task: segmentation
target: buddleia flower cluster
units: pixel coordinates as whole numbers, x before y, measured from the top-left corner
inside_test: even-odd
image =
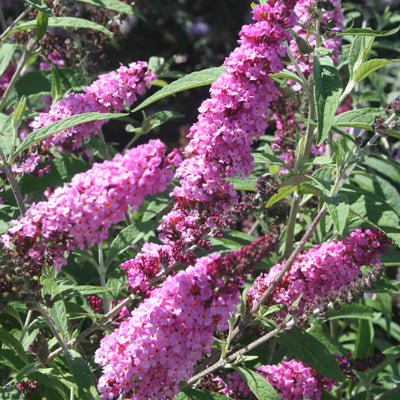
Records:
[[[299,298],[298,311],[301,315],[307,302],[313,304],[316,297],[324,297],[329,293],[353,281],[361,272],[361,266],[365,265],[378,264],[380,256],[386,252],[389,239],[379,230],[368,230],[364,231],[357,229],[345,239],[338,241],[326,242],[300,254],[280,281],[264,305],[269,306],[275,304],[282,304],[289,307]],[[255,281],[253,286],[248,292],[249,298],[253,304],[257,303],[283,267],[284,263],[280,263],[271,268],[269,272],[260,275]]]
[[[275,242],[268,236],[258,239],[250,245],[223,256],[215,254],[197,260],[195,264],[168,277],[161,287],[153,289],[150,294],[113,333],[104,337],[95,356],[95,362],[103,367],[103,374],[99,381],[98,389],[102,400],[118,398],[133,399],[172,399],[178,391],[179,383],[191,376],[195,362],[199,361],[203,354],[210,352],[214,340],[213,335],[215,326],[220,330],[225,330],[231,313],[235,312],[240,299],[239,284],[243,284],[245,275],[264,257],[269,256]]]
[[[69,93],[66,97],[51,105],[50,110],[35,117],[30,124],[34,131],[55,122],[60,121],[75,115],[91,112],[121,112],[125,107],[130,106],[137,100],[137,95],[141,95],[150,85],[151,81],[156,78],[147,67],[147,63],[140,61],[131,63],[127,66],[122,66],[115,71],[102,75],[89,86],[83,89],[83,93]],[[37,147],[36,152],[31,149],[28,158],[23,161],[19,167],[14,166],[14,172],[19,173],[23,172],[30,173],[34,171],[41,159],[41,153],[51,147],[60,145],[65,146],[73,150],[80,148],[83,141],[87,140],[100,130],[107,120],[102,120],[83,123],[56,133],[43,140]]]
[[[108,237],[108,229],[123,218],[128,210],[132,212],[138,209],[145,196],[164,191],[174,175],[172,167],[178,165],[182,158],[175,152],[165,155],[166,147],[160,140],[151,140],[149,143],[127,150],[124,155],[118,154],[111,160],[96,164],[88,171],[75,175],[69,184],[56,188],[46,201],[33,203],[24,217],[12,222],[7,234],[2,236],[3,244],[13,247],[18,254],[28,256],[33,264],[40,265],[47,262],[52,263],[59,269],[66,263],[65,253],[70,254],[75,247],[82,249],[90,247]]]
[[[212,225],[212,219],[237,200],[237,194],[233,187],[225,178],[239,175],[243,178],[249,175],[252,170],[251,144],[264,133],[267,126],[265,119],[269,115],[271,102],[277,98],[278,90],[269,74],[282,70],[284,66],[281,59],[286,53],[284,42],[290,39],[289,29],[295,23],[294,0],[282,1],[268,0],[265,5],[257,5],[253,10],[253,23],[242,27],[238,46],[225,61],[226,70],[212,85],[210,91],[211,97],[203,102],[199,109],[198,121],[191,127],[189,135],[190,141],[184,152],[189,156],[178,169],[176,175],[181,178],[180,186],[175,187],[176,204],[173,210],[164,219],[160,229],[171,233],[164,237],[166,244],[181,237],[181,230],[175,228],[178,223],[192,229],[195,222],[191,216],[192,209],[201,213],[210,215],[208,225]],[[189,236],[184,244],[191,243]]]

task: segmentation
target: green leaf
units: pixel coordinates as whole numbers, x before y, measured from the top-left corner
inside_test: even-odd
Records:
[[[268,75],[272,78],[282,78],[292,80],[300,84],[301,85],[303,84],[302,80],[293,72],[289,70],[285,69],[280,72]]]
[[[216,67],[194,72],[187,75],[175,81],[164,87],[142,102],[139,106],[135,108],[132,112],[136,112],[157,101],[166,97],[182,91],[198,87],[209,85],[215,81],[228,67],[223,66],[221,67]]]
[[[181,389],[177,395],[175,396],[173,400],[231,400],[231,399],[220,394],[212,392],[195,389],[192,389],[187,387],[182,389]]]
[[[141,219],[141,222],[149,221],[155,217],[162,212],[165,208],[169,206],[171,201],[170,193],[168,189],[167,191],[151,196],[144,201],[143,207],[145,207],[144,213]],[[143,208],[141,207],[139,211]]]
[[[111,31],[99,24],[91,21],[79,18],[71,17],[50,17],[48,20],[48,27],[50,28],[87,29],[91,29],[99,31],[107,35],[113,35]],[[22,31],[34,29],[37,27],[37,20],[32,20],[18,25],[7,34],[7,37]]]
[[[266,208],[270,207],[277,202],[291,193],[297,190],[301,190],[302,184],[311,180],[312,179],[308,177],[303,175],[293,175],[288,178],[282,182],[281,186],[278,191],[278,192],[271,196],[266,205]]]
[[[12,349],[16,352],[16,354],[20,355],[24,361],[26,361],[26,357],[25,352],[22,345],[21,344],[17,339],[6,330],[4,328],[0,328],[0,343],[2,343],[3,347],[6,346]]]
[[[92,384],[91,372],[88,365],[79,353],[72,349],[69,349],[66,353],[65,357],[70,371],[74,377],[74,381],[78,387],[79,391],[83,390],[83,392],[87,392]]]
[[[336,32],[336,35],[341,36],[347,35],[362,36],[371,36],[380,37],[389,36],[393,35],[399,31],[400,27],[400,26],[391,30],[383,31],[372,30],[371,28],[356,28],[348,29],[338,32]]]
[[[76,1],[82,2],[93,5],[95,6],[104,8],[121,13],[130,14],[134,14],[134,12],[133,7],[121,1],[117,0],[78,0]]]
[[[291,169],[285,162],[278,157],[273,154],[267,153],[262,154],[260,153],[253,153],[252,155],[254,159],[254,163],[267,164],[271,164],[271,163],[279,165],[290,171]]]
[[[0,75],[1,77],[9,65],[12,59],[13,54],[17,46],[13,43],[9,43],[5,42],[7,43],[2,43],[0,49]]]
[[[53,306],[50,310],[50,314],[51,318],[60,334],[65,338],[68,333],[68,319],[67,317],[65,305],[63,300],[59,300],[61,301],[56,301]]]
[[[348,60],[348,65],[350,80],[352,80],[353,76],[357,71],[358,67],[367,60],[371,50],[374,40],[374,36],[356,36],[353,41],[350,50]]]
[[[385,116],[384,110],[376,108],[362,108],[348,111],[335,116],[333,121],[333,125],[337,127],[352,127],[361,129],[372,130],[372,125],[374,122],[375,117]]]
[[[105,263],[106,269],[116,257],[141,239],[145,239],[147,231],[147,234],[158,226],[159,222],[157,221],[147,221],[144,223],[137,223],[134,225],[129,226],[121,231],[114,240],[111,244],[107,252]]]
[[[2,364],[11,369],[15,371],[17,371],[23,368],[25,364],[21,359],[20,357],[16,356],[15,352],[13,350],[7,349],[0,349],[0,364]]]
[[[71,298],[75,296],[80,296],[97,295],[106,292],[108,292],[112,289],[105,287],[100,286],[82,285],[76,285],[70,281],[60,281],[57,289],[57,293],[53,300],[56,301],[63,299],[65,300]]]
[[[25,395],[19,390],[15,387],[6,386],[2,386],[1,388],[0,386],[0,400],[23,400],[25,399]]]
[[[373,350],[374,330],[372,325],[372,321],[369,321],[364,319],[360,319],[358,325],[356,345],[353,357],[355,358],[364,357],[371,355]]]
[[[19,97],[25,96],[38,95],[49,94],[51,91],[51,79],[48,71],[32,71],[27,73],[19,79],[16,83],[15,88],[17,93]]]
[[[240,374],[242,378],[248,385],[252,392],[257,398],[259,400],[279,400],[280,398],[276,391],[268,381],[259,374],[247,368],[240,366],[234,366],[233,368]]]
[[[28,3],[41,12],[45,13],[51,16],[53,13],[51,9],[42,2],[44,1],[38,0],[24,0]]]
[[[122,118],[127,116],[128,114],[101,113],[99,112],[89,112],[91,113],[78,114],[52,123],[34,131],[22,142],[15,152],[14,157],[15,157],[23,151],[28,148],[32,145],[48,137],[65,129],[87,122]]]
[[[374,194],[375,193],[368,192],[358,188],[347,188],[347,187],[340,192],[344,194],[349,198],[350,206],[350,211],[357,216],[368,222],[374,227],[381,229],[396,245],[400,246],[400,217],[387,202]]]
[[[21,381],[24,378],[28,376],[37,370],[39,363],[40,362],[36,361],[35,362],[28,364],[18,372],[14,379],[17,383]]]
[[[339,103],[340,96],[342,92],[342,87],[337,68],[334,66],[331,58],[326,56],[314,57],[313,71],[315,83],[315,100],[316,104],[318,121],[317,122],[318,136],[317,143],[318,147],[326,138],[331,128]]]
[[[400,59],[394,59],[390,60],[384,59],[372,59],[362,64],[357,70],[353,78],[353,79],[356,83],[360,82],[370,74],[375,71],[391,63],[400,61]]]
[[[336,381],[343,382],[345,378],[336,360],[329,352],[327,348],[310,334],[296,326],[294,326],[291,331],[285,334],[279,335],[280,342],[297,358],[321,374]]]
[[[344,234],[343,233],[349,213],[350,209],[349,201],[347,197],[343,194],[340,193],[332,197],[322,195],[324,200],[327,205],[328,210],[331,216],[336,229],[339,234]]]
[[[36,29],[34,43],[36,44],[42,39],[46,32],[48,27],[48,23],[49,17],[47,13],[40,11],[39,11],[37,19],[37,27]]]
[[[172,119],[181,118],[185,115],[177,112],[171,111],[166,110],[168,111],[163,111],[157,112],[146,118],[142,125],[142,129],[144,134],[146,134],[152,130],[162,125],[168,121]],[[144,128],[144,124],[148,121],[148,125],[147,129]]]
[[[241,190],[254,191],[255,189],[255,185],[257,178],[258,177],[252,176],[248,177],[244,179],[242,179],[239,175],[238,177],[232,178],[227,178],[226,180],[234,186],[235,190]]]
[[[51,88],[52,100],[53,104],[57,102],[62,96],[63,91],[62,90],[62,84],[60,74],[56,65],[55,64],[51,64],[52,78],[51,84]]]
[[[14,131],[17,131],[20,127],[25,109],[26,103],[26,97],[22,96],[18,105],[15,107],[12,119],[12,123],[13,125]]]
[[[328,318],[329,320],[338,319],[361,319],[372,320],[376,318],[377,314],[368,307],[357,303],[347,304],[342,305],[340,310],[334,310],[330,312]]]
[[[392,294],[386,293],[378,293],[377,297],[380,303],[382,312],[386,322],[387,333],[390,337],[390,332],[392,317]]]

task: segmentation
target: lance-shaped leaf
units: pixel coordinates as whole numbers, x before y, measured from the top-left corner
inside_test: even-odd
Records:
[[[0,49],[0,75],[1,77],[9,65],[12,59],[13,53],[17,46],[13,43],[2,43]]]
[[[356,36],[368,36],[381,37],[394,35],[396,33],[400,30],[400,26],[393,29],[385,31],[382,31],[374,30],[370,28],[353,28],[344,30],[336,33],[337,36],[351,35]]]
[[[279,335],[279,340],[296,358],[320,373],[320,374],[336,381],[344,381],[345,379],[343,374],[335,358],[330,353],[327,348],[310,334],[296,326],[294,326],[290,332],[285,334]]]
[[[101,112],[89,112],[91,113],[78,114],[52,123],[34,131],[22,142],[15,152],[14,157],[15,157],[23,151],[38,142],[56,133],[61,131],[86,122],[114,119],[123,118],[129,114],[99,113]]]
[[[121,13],[130,14],[134,14],[134,11],[132,6],[121,1],[117,0],[78,0],[76,1],[82,2],[96,6],[104,8]]]
[[[355,72],[353,79],[356,83],[360,82],[373,72],[389,64],[400,61],[400,59],[372,59],[362,64]]]
[[[347,111],[335,116],[333,121],[333,125],[337,127],[350,127],[362,129],[371,130],[374,122],[375,117],[380,117],[385,116],[385,112],[383,109],[373,108],[366,108],[358,109]]]
[[[39,0],[25,0],[27,3],[31,5],[35,8],[41,12],[43,12],[49,15],[49,16],[53,15],[51,8],[50,8],[43,3],[43,1]]]
[[[354,38],[351,46],[348,58],[348,65],[350,80],[352,80],[354,75],[357,71],[358,67],[363,63],[366,62],[369,56],[372,46],[374,42],[374,36],[358,36]]]
[[[333,64],[332,58],[325,56],[316,56],[314,59],[313,70],[315,85],[315,99],[317,111],[317,123],[318,135],[317,144],[320,145],[326,138],[331,128],[335,114],[339,105],[340,96],[342,92],[342,86],[337,69]]]
[[[328,210],[331,216],[336,229],[340,235],[343,233],[350,210],[349,199],[344,194],[340,194],[340,193],[332,197],[330,197],[323,195],[323,199],[327,205]]]
[[[141,103],[138,107],[137,107],[132,111],[134,112],[138,111],[151,104],[157,101],[166,97],[182,91],[198,87],[209,85],[215,81],[228,67],[223,66],[221,67],[216,67],[194,72],[174,81],[161,89]]]
[[[260,375],[253,371],[247,368],[239,366],[235,366],[234,368],[241,376],[245,380],[252,392],[257,398],[259,400],[279,400],[280,398],[278,394],[269,382],[264,378]]]
[[[50,17],[48,20],[48,27],[52,28],[85,29],[91,29],[99,31],[107,35],[112,35],[112,32],[103,26],[97,23],[87,20],[79,18],[71,17]],[[7,34],[7,37],[16,33],[27,30],[35,29],[37,26],[37,20],[32,20],[18,25]]]
[[[37,18],[37,24],[35,36],[35,44],[39,42],[42,39],[46,32],[48,27],[48,21],[49,17],[47,13],[40,11]]]

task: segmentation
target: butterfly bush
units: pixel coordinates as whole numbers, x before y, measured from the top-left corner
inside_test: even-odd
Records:
[[[281,304],[289,306],[301,296],[299,304],[299,312],[302,313],[306,303],[312,303],[317,296],[325,297],[328,293],[352,282],[361,272],[361,266],[379,263],[380,256],[386,252],[389,241],[383,233],[377,230],[369,230],[363,231],[356,229],[348,238],[338,241],[326,242],[300,254],[286,273],[272,293],[266,305]],[[275,265],[267,274],[262,274],[255,280],[254,285],[247,293],[253,304],[258,302],[265,291],[272,283],[285,263]]]
[[[278,365],[266,365],[258,368],[259,373],[272,385],[279,395],[280,398],[286,400],[293,400],[312,399],[319,400],[321,397],[322,389],[326,389],[327,391],[331,391],[334,385],[338,385],[336,382],[329,378],[323,376],[313,369],[302,362],[293,359],[289,361],[283,361]]]
[[[165,190],[173,176],[171,167],[180,163],[180,156],[174,151],[169,156],[165,155],[166,146],[159,140],[152,140],[148,143],[126,151],[124,155],[118,154],[111,160],[96,164],[88,171],[75,175],[69,184],[56,188],[45,201],[32,204],[25,216],[12,222],[7,234],[2,236],[3,242],[7,244],[13,243],[18,254],[29,256],[33,263],[39,265],[47,261],[52,262],[59,268],[66,263],[65,251],[68,255],[76,247],[82,249],[92,246],[108,236],[108,229],[123,218],[127,210],[136,211],[145,196]]]
[[[52,123],[72,116],[90,112],[98,112],[105,113],[113,111],[120,112],[127,106],[131,106],[137,99],[137,95],[143,94],[146,88],[150,87],[150,82],[156,78],[147,67],[147,62],[137,61],[126,66],[122,66],[115,71],[102,75],[88,87],[84,88],[84,93],[70,93],[63,99],[53,104],[48,112],[38,114],[30,124],[34,131]],[[89,138],[100,130],[107,120],[102,120],[83,123],[63,130],[42,140],[40,146],[40,150],[45,150],[52,146],[63,145],[75,150],[81,147],[81,143]],[[27,160],[18,167],[14,167],[14,172],[19,173],[23,172],[30,173],[34,171],[41,159],[40,154],[31,152]]]
[[[168,277],[161,287],[152,290],[149,296],[132,312],[131,317],[122,323],[117,330],[103,338],[100,346],[95,355],[95,362],[103,367],[103,374],[99,381],[98,389],[101,394],[100,399],[124,398],[129,399],[172,399],[178,391],[178,384],[192,375],[194,363],[201,359],[202,355],[209,352],[214,341],[213,336],[215,326],[221,330],[226,330],[230,313],[235,312],[240,299],[239,285],[244,283],[244,277],[262,257],[269,256],[273,242],[268,235],[258,239],[249,245],[226,255],[214,254],[197,260],[195,264]]]
[[[264,133],[267,126],[265,119],[270,114],[270,103],[278,97],[278,92],[269,74],[282,70],[284,66],[281,59],[286,53],[284,42],[291,38],[287,29],[293,26],[295,19],[293,8],[295,1],[275,1],[269,0],[265,6],[258,5],[253,10],[253,24],[243,26],[240,32],[239,45],[223,63],[227,68],[212,85],[210,91],[211,97],[203,102],[200,107],[198,120],[191,128],[188,136],[190,140],[184,152],[189,156],[177,170],[176,176],[181,178],[180,186],[175,187],[174,191],[177,201],[171,213],[165,217],[161,229],[167,232],[174,231],[160,238],[169,244],[182,236],[177,228],[177,224],[190,226],[196,217],[191,211],[218,213],[230,207],[237,197],[234,187],[224,179],[239,175],[243,178],[249,175],[253,168],[253,159],[251,155],[251,145]],[[185,241],[190,244],[191,236]]]

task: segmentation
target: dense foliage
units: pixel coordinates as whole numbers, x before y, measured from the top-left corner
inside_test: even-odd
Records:
[[[205,1],[53,0],[4,1],[0,1],[0,180],[0,399],[150,399],[203,400],[397,399],[400,391],[400,282],[397,278],[400,264],[400,110],[399,15],[395,1],[347,3],[336,0],[261,0],[256,4]]]

